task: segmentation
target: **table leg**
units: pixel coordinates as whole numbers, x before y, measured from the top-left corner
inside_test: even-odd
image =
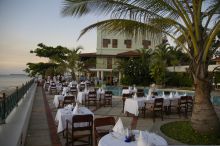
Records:
[[[131,129],[136,129],[137,124],[138,120],[138,116],[133,115],[131,123]]]

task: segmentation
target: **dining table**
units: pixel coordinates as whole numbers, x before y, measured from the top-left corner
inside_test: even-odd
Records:
[[[138,130],[133,130],[132,132],[134,136],[134,141],[129,142],[125,142],[125,135],[117,133],[118,132],[111,132],[108,134],[104,136],[99,140],[98,145],[99,146],[137,146],[138,144],[139,137],[140,131]],[[143,139],[144,142],[148,145],[163,146],[167,146],[168,144],[166,140],[162,137],[159,135],[155,133],[153,133],[146,131],[142,131]]]
[[[75,115],[85,115],[90,114],[94,116],[94,113],[92,111],[85,107],[79,107],[79,109],[77,113],[75,113],[73,112],[74,106],[70,107],[70,105],[67,106],[61,109],[58,109],[55,117],[55,121],[58,123],[57,132],[58,133],[59,133],[65,130],[66,128],[66,120],[72,121],[72,117]],[[82,123],[75,123],[79,125],[75,125],[78,127],[83,127],[87,125],[88,124],[84,122]],[[69,127],[71,127],[70,125]]]
[[[177,102],[180,98],[180,96],[171,96],[173,97],[167,96],[148,96],[146,97],[129,98],[128,97],[125,101],[124,109],[124,113],[128,112],[129,113],[134,114],[132,115],[138,116],[139,114],[139,109],[145,106],[147,107],[145,108],[149,108],[153,106],[155,98],[164,98],[164,101],[163,106],[170,106],[170,105],[172,102],[176,104],[178,104],[178,102]]]

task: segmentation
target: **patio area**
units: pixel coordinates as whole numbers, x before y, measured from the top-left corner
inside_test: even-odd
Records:
[[[65,146],[65,139],[61,133],[57,133],[57,124],[55,121],[55,116],[57,112],[57,107],[56,109],[53,103],[54,95],[50,95],[49,93],[44,91],[41,87],[38,87],[36,93],[35,99],[30,122],[29,126],[26,140],[25,145],[29,146],[33,146],[60,145]],[[179,117],[179,115],[174,113],[168,115],[164,114],[164,119],[162,122],[161,118],[156,118],[156,121],[153,123],[152,114],[147,112],[145,119],[142,116],[138,118],[137,125],[136,129],[141,130],[146,130],[157,134],[163,137],[167,141],[168,145],[180,145],[183,144],[166,136],[160,131],[160,126],[167,122],[183,120],[188,120],[190,119],[183,116]],[[125,127],[129,127],[132,121],[132,117],[122,113],[122,101],[120,96],[113,96],[113,100],[112,107],[103,107],[103,106],[96,108],[92,106],[88,108],[94,113],[95,118],[99,117],[110,116],[114,116],[116,120],[120,117]],[[220,118],[220,107],[215,107],[217,113]],[[213,93],[218,94],[219,92]]]

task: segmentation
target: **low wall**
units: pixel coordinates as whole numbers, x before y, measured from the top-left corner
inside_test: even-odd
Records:
[[[1,124],[0,127],[0,146],[23,146],[25,141],[26,136],[30,118],[33,104],[34,99],[37,86],[38,85],[34,83],[25,95],[19,102],[17,107],[15,107],[6,120],[6,124]]]

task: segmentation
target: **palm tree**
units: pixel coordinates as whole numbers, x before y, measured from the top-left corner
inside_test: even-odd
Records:
[[[73,80],[77,79],[76,78],[76,73],[75,73],[78,69],[79,65],[78,67],[79,59],[79,51],[84,48],[80,47],[77,47],[76,49],[73,49],[69,51],[67,55],[67,59],[64,61],[63,66],[65,66],[67,72],[68,71],[69,71]]]
[[[155,81],[157,85],[158,84],[163,85],[165,82],[165,75],[167,71],[166,69],[168,61],[170,60],[170,56],[171,56],[169,52],[169,47],[170,47],[167,43],[163,43],[161,44],[157,46],[156,46],[155,50],[154,50],[150,60],[151,60],[150,63],[150,74]]]
[[[210,133],[220,132],[220,126],[219,121],[210,100],[211,85],[208,73],[208,65],[213,53],[211,46],[220,30],[220,0],[140,0],[65,0],[64,7],[62,13],[67,16],[83,16],[93,12],[100,15],[103,14],[110,14],[111,18],[106,20],[101,21],[91,25],[83,29],[80,36],[92,29],[97,27],[113,33],[124,33],[132,36],[145,35],[147,31],[152,33],[152,35],[162,32],[175,40],[188,54],[191,61],[190,66],[190,70],[194,80],[195,90],[195,102],[191,120],[193,128],[199,132]],[[183,36],[187,43],[183,43],[177,39],[179,36]]]

